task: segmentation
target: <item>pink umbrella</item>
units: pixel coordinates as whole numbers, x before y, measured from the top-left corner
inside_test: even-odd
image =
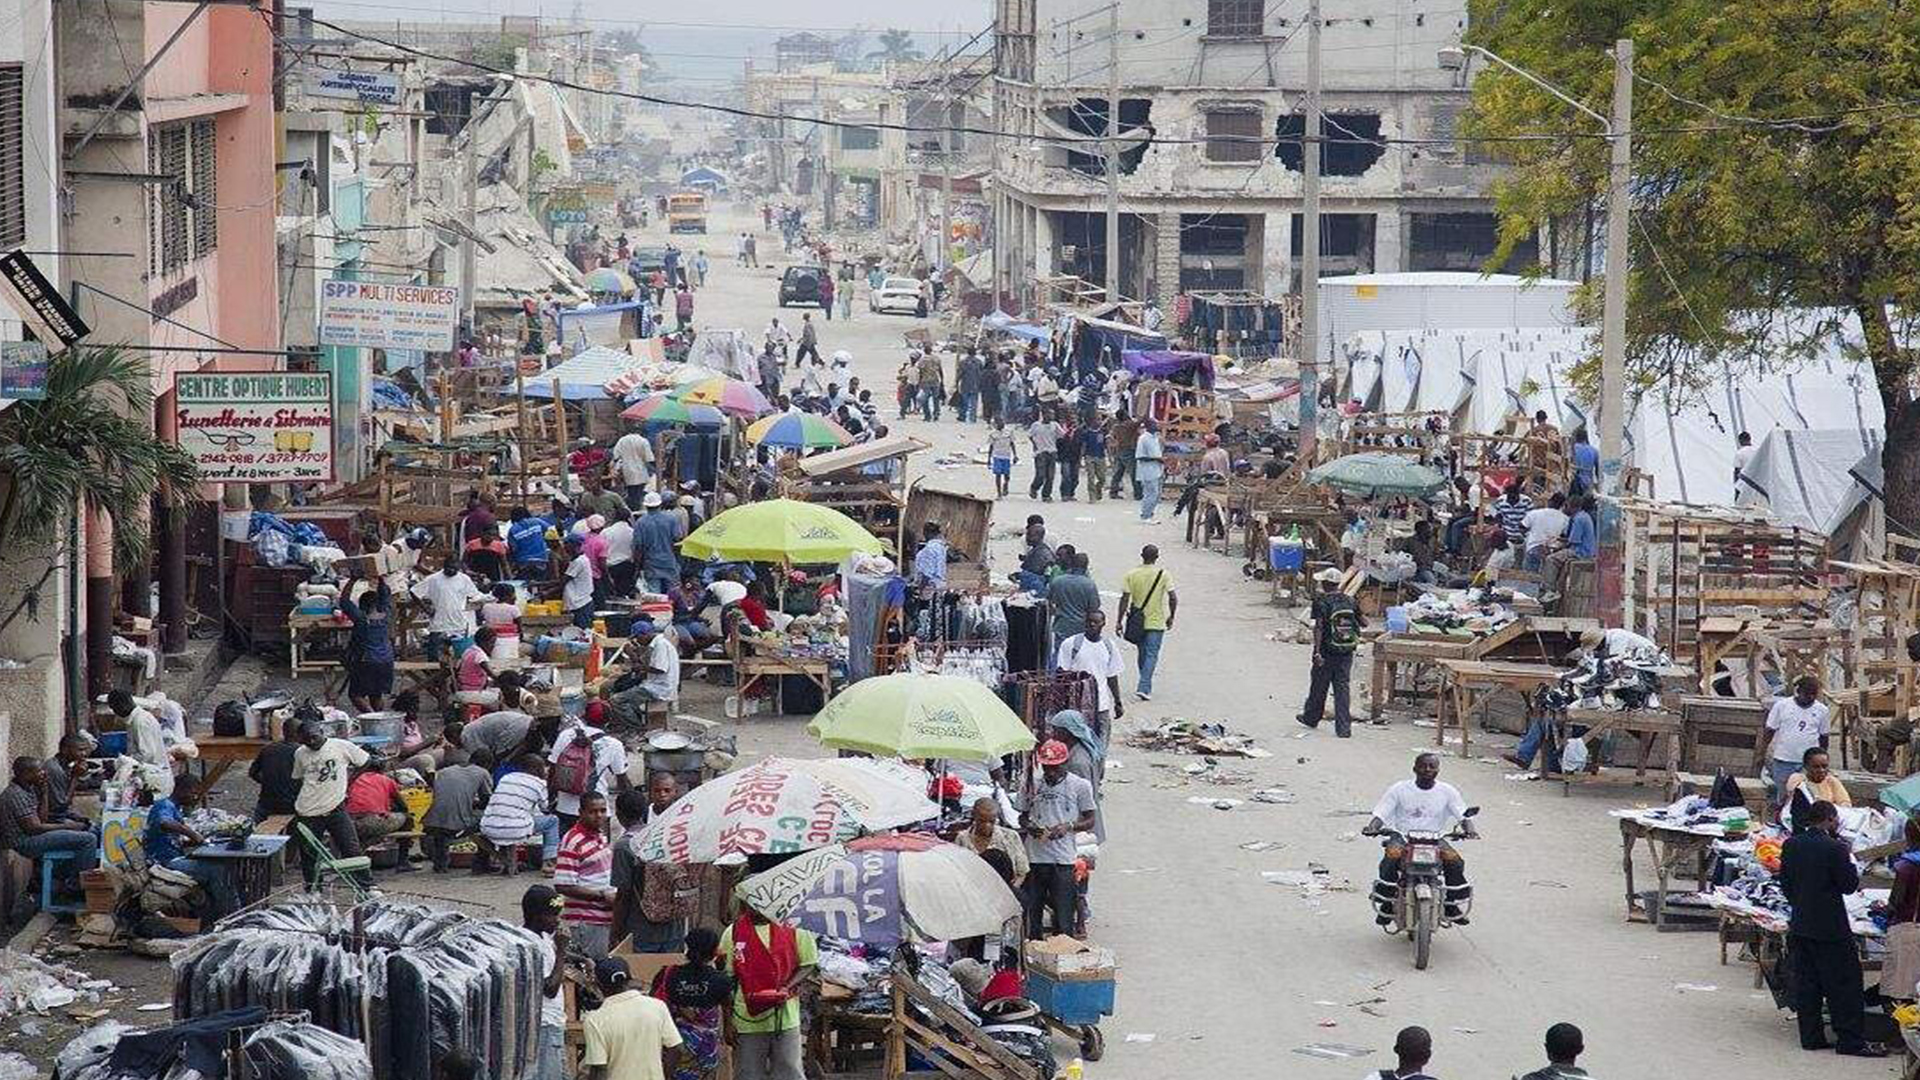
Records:
[[[741,380],[725,377],[719,377],[682,386],[673,393],[682,400],[690,403],[710,405],[730,414],[749,418],[760,416],[773,411],[773,406],[757,388]]]

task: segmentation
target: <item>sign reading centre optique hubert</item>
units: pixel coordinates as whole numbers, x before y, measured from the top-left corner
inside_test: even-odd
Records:
[[[460,293],[457,288],[330,279],[322,284],[319,338],[322,345],[403,349],[449,352],[454,348],[454,334],[460,311]]]
[[[264,373],[196,374],[180,373],[175,376],[177,446],[194,457],[206,482],[262,483],[331,481],[334,476],[332,375],[328,373]]]

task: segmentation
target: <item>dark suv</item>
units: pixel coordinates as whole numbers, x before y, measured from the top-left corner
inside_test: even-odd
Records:
[[[778,304],[783,308],[793,304],[817,305],[825,309],[826,303],[821,284],[827,271],[819,267],[803,266],[790,266],[783,272],[778,291]]]

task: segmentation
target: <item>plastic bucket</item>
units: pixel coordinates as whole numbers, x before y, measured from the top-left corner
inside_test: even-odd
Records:
[[[1269,541],[1270,568],[1276,571],[1297,572],[1303,569],[1305,558],[1305,548],[1303,544],[1285,539],[1274,539]]]
[[[1393,606],[1385,609],[1385,619],[1386,627],[1389,633],[1402,634],[1409,632],[1410,628],[1410,618],[1407,608],[1403,606]]]

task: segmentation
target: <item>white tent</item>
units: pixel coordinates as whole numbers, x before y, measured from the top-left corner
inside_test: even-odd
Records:
[[[1829,536],[1839,532],[1849,516],[1879,488],[1881,440],[1879,432],[1850,429],[1776,429],[1759,442],[1737,485],[1737,504],[1765,509],[1777,523],[1810,529]]]
[[[757,385],[758,379],[755,352],[745,332],[737,329],[711,329],[699,331],[686,359],[687,363],[701,365],[735,378]]]

